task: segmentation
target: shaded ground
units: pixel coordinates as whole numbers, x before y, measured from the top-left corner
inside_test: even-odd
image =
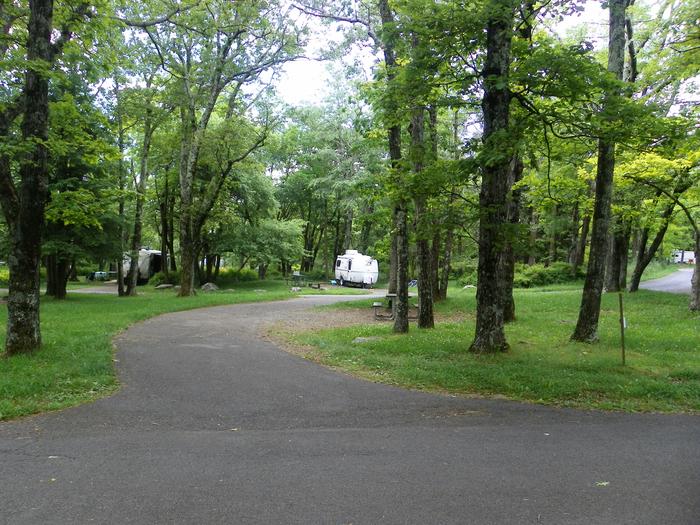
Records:
[[[469,399],[412,392],[353,379],[283,352],[258,335],[269,322],[302,322],[311,306],[353,297],[305,297],[290,301],[229,306],[165,315],[134,326],[117,339],[118,372],[123,388],[115,396],[69,410],[0,424],[2,521],[8,523],[373,523],[467,523],[696,524],[700,511],[700,418],[691,416],[642,415],[564,410],[495,400]]]
[[[661,278],[647,281],[640,283],[640,288],[651,290],[675,293],[679,293],[690,294],[691,290],[691,282],[693,271],[692,267],[688,268],[682,268],[674,273]]]

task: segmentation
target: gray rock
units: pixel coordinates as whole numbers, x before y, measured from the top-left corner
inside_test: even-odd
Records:
[[[203,291],[215,291],[219,290],[219,288],[216,284],[209,282],[202,284],[201,289]]]
[[[174,285],[165,283],[163,284],[161,284],[155,287],[156,290],[169,289],[174,287]]]

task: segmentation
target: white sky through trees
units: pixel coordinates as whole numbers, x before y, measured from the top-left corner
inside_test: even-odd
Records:
[[[331,61],[313,60],[328,47],[328,41],[337,40],[337,24],[324,25],[310,21],[317,29],[316,34],[312,35],[306,53],[307,59],[302,59],[286,64],[277,83],[279,96],[289,105],[295,106],[320,103],[328,91],[327,87],[332,83],[333,74],[330,70],[335,62]],[[606,11],[598,0],[588,0],[584,12],[579,16],[569,17],[561,22],[549,21],[548,24],[552,30],[562,35],[574,30],[585,32],[585,38],[594,43],[596,47],[606,44],[608,19]],[[357,48],[350,59],[360,61],[368,68],[375,60],[369,48]]]

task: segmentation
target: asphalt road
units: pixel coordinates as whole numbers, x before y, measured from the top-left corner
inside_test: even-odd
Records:
[[[258,336],[260,322],[298,315],[302,309],[338,298],[306,297],[294,301],[233,306],[165,315],[134,326],[118,339],[117,364],[123,387],[115,396],[65,411],[0,424],[0,522],[12,524],[64,523],[399,524],[700,524],[700,417],[679,415],[641,415],[557,409],[497,400],[484,400],[425,394],[357,380],[283,352]]]
[[[657,279],[640,282],[640,288],[665,292],[690,294],[691,290],[691,281],[693,273],[693,268],[691,266],[687,268],[682,268],[670,275]],[[700,518],[697,522],[700,523]]]

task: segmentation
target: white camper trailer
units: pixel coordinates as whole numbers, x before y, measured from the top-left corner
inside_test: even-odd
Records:
[[[671,262],[675,263],[679,263],[694,264],[695,262],[695,254],[693,251],[683,250],[674,250],[671,255]]]
[[[145,284],[156,273],[162,270],[162,256],[161,251],[142,248],[139,252],[138,267],[138,275],[137,280],[138,284]],[[125,277],[126,276],[131,266],[131,259],[128,253],[125,253],[122,266]]]
[[[339,255],[336,260],[335,271],[335,280],[343,287],[346,283],[357,285],[366,288],[372,287],[378,281],[378,264],[376,260],[369,256],[361,254],[355,250],[346,250],[345,255]]]

